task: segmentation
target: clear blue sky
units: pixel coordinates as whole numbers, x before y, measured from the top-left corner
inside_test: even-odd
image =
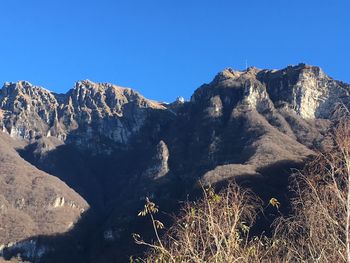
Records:
[[[247,58],[248,64],[263,68],[278,68],[302,62],[321,66],[332,77],[350,82],[350,0],[344,0],[253,0],[80,0],[0,0],[0,82],[26,80],[57,92],[64,92],[71,88],[76,80],[89,79],[99,82],[109,82],[134,88],[147,97],[158,100],[171,101],[180,95],[189,98],[195,88],[205,82],[210,81],[217,72],[227,67],[243,69]]]

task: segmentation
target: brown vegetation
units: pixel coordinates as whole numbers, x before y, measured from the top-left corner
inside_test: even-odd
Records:
[[[291,200],[291,215],[278,217],[273,224],[274,230],[272,237],[268,238],[264,236],[252,237],[249,233],[257,215],[262,208],[262,203],[255,195],[233,183],[216,195],[212,188],[204,188],[204,198],[198,202],[188,203],[184,206],[182,215],[177,218],[174,226],[170,228],[162,239],[158,237],[158,230],[163,227],[162,223],[156,220],[154,216],[158,211],[157,205],[148,200],[140,215],[145,216],[150,214],[157,238],[155,242],[146,242],[139,235],[134,235],[136,243],[150,247],[148,253],[144,259],[132,259],[131,262],[192,262],[196,263],[213,262],[318,262],[350,262],[350,239],[349,235],[350,221],[350,192],[349,188],[350,174],[350,122],[349,118],[343,118],[328,138],[328,144],[323,152],[319,153],[304,169],[292,176],[291,189],[294,196]],[[278,209],[279,201],[273,198],[268,205],[274,205]]]
[[[74,223],[79,219],[82,213],[82,209],[88,209],[86,201],[59,179],[44,172],[38,169],[22,159],[20,155],[16,152],[16,148],[22,146],[20,142],[1,132],[0,135],[0,246],[22,241],[28,238],[40,235],[46,235],[66,232],[70,227]],[[62,200],[63,197],[65,202],[55,206],[55,201]]]
[[[350,262],[350,252],[349,247],[350,243],[349,236],[350,202],[349,178],[350,174],[350,120],[342,120],[330,137],[330,145],[327,146],[327,150],[321,153],[310,163],[306,167],[303,171],[295,175],[293,179],[293,189],[296,195],[292,200],[293,216],[286,218],[282,218],[276,221],[275,226],[276,238],[282,239],[284,243],[281,250],[283,255],[288,262]]]
[[[198,202],[192,203],[187,203],[181,216],[177,218],[176,223],[167,233],[164,239],[157,238],[157,241],[153,243],[148,243],[141,239],[139,235],[133,235],[137,244],[149,246],[151,248],[147,255],[146,259],[133,259],[132,262],[194,262],[198,263],[211,262],[277,262],[270,257],[277,248],[278,243],[264,236],[251,238],[249,234],[251,226],[254,224],[257,213],[262,207],[262,203],[253,193],[248,190],[244,190],[232,182],[228,187],[218,194],[215,193],[211,187],[204,189],[204,198]],[[155,227],[154,229],[158,236],[157,220],[154,219],[154,214],[159,211],[147,207],[154,207],[153,202],[147,201],[144,210],[139,213],[143,216],[150,215]],[[271,202],[275,205],[278,205],[278,200],[277,203]]]

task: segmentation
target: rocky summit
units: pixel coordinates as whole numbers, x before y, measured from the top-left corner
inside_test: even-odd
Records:
[[[180,96],[175,102],[168,104],[147,99],[134,90],[105,83],[95,83],[88,80],[77,82],[73,88],[64,94],[57,94],[23,81],[15,83],[5,83],[0,92],[0,230],[0,255],[7,260],[20,253],[23,258],[32,262],[117,262],[128,262],[129,255],[141,253],[133,243],[130,233],[139,232],[146,233],[144,221],[136,216],[147,196],[156,201],[165,212],[177,211],[179,202],[195,196],[200,181],[204,184],[222,184],[232,179],[248,185],[264,199],[274,196],[284,199],[286,183],[291,169],[299,166],[325,144],[325,136],[332,123],[333,116],[340,105],[350,106],[350,85],[327,76],[319,67],[300,64],[279,70],[267,70],[252,67],[240,72],[229,68],[216,75],[212,82],[203,85],[196,90],[188,102]]]
[[[85,81],[77,82],[74,88],[65,94],[58,94],[52,93],[40,87],[34,86],[24,80],[17,83],[6,83],[1,91],[1,105],[2,113],[1,126],[3,131],[14,137],[21,138],[28,140],[34,140],[38,137],[55,137],[62,141],[71,141],[76,145],[80,144],[83,147],[93,147],[95,134],[106,139],[122,145],[126,145],[132,135],[136,133],[142,126],[148,114],[146,113],[151,109],[164,109],[164,107],[158,103],[146,99],[136,92],[131,89],[123,88],[109,84],[97,84],[85,79]]]

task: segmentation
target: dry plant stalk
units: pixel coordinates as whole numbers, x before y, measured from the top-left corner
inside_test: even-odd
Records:
[[[198,202],[192,203],[188,202],[184,207],[181,216],[176,219],[176,223],[168,232],[163,240],[150,244],[136,236],[135,240],[137,244],[147,245],[151,248],[146,259],[132,260],[135,262],[157,262],[162,263],[169,262],[184,263],[191,262],[196,263],[215,262],[220,263],[233,262],[278,262],[272,255],[272,251],[276,249],[277,244],[272,242],[268,238],[262,237],[250,239],[249,234],[250,228],[253,224],[257,213],[261,207],[261,202],[254,194],[247,190],[242,190],[237,184],[231,183],[227,188],[218,194],[215,193],[211,187],[203,189],[204,195],[203,199]]]
[[[350,217],[350,192],[349,188],[350,176],[350,122],[349,118],[342,118],[332,134],[329,138],[331,142],[323,153],[319,153],[317,157],[310,163],[306,166],[304,170],[294,175],[292,184],[292,188],[295,192],[295,196],[292,200],[293,215],[288,218],[280,218],[275,223],[275,238],[283,241],[284,245],[281,248],[280,255],[286,258],[287,262],[314,262],[331,263],[335,262],[339,263],[344,262],[350,263],[350,241],[349,237]]]
[[[250,227],[254,224],[257,213],[262,208],[260,200],[251,192],[243,189],[233,183],[217,195],[212,188],[204,189],[204,197],[198,202],[186,204],[180,216],[175,220],[175,224],[166,234],[164,238],[160,240],[157,230],[160,222],[155,219],[153,211],[144,215],[150,214],[157,239],[156,243],[147,243],[138,236],[134,236],[136,243],[149,246],[150,249],[145,259],[137,259],[132,262],[157,263],[171,262],[176,263],[204,263],[208,262],[223,263],[243,262],[248,263],[260,262],[269,263],[305,262],[333,263],[350,262],[350,191],[349,187],[350,177],[350,119],[348,114],[342,117],[329,136],[329,145],[301,170],[292,176],[291,186],[294,196],[291,200],[292,214],[286,218],[282,216],[273,223],[274,233],[271,238],[249,236]],[[279,203],[277,199],[272,198],[269,203],[278,207]],[[156,207],[153,203],[147,204],[151,207]]]

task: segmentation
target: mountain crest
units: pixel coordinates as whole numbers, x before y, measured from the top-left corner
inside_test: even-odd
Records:
[[[66,94],[54,94],[47,90],[40,87],[34,86],[28,82],[22,81],[15,83],[6,83],[1,91],[0,102],[1,115],[0,118],[0,128],[12,136],[31,140],[38,136],[54,136],[64,141],[68,139],[71,134],[80,134],[85,143],[81,143],[82,146],[92,146],[93,144],[85,142],[92,140],[98,134],[116,143],[125,144],[131,136],[141,128],[152,110],[165,110],[166,108],[157,102],[146,99],[137,92],[129,88],[125,88],[106,83],[95,83],[89,80],[84,80],[76,83],[73,89],[69,90]]]
[[[325,118],[330,118],[336,104],[349,102],[348,94],[350,89],[349,85],[334,80],[326,75],[320,67],[308,65],[302,63],[295,66],[288,66],[287,68],[279,70],[263,70],[253,67],[243,71],[236,71],[230,68],[225,69],[217,75],[211,83],[204,85],[196,91],[192,98],[193,102],[207,99],[221,94],[221,100],[235,102],[233,106],[240,102],[259,111],[268,109],[271,111],[282,107],[292,111],[306,119]],[[223,88],[226,89],[235,89],[231,91],[219,90]]]
[[[55,94],[43,88],[35,86],[26,81],[20,81],[16,83],[5,83],[0,93],[0,107],[1,111],[0,128],[13,136],[32,140],[36,136],[54,136],[64,141],[72,134],[79,134],[87,141],[91,141],[96,134],[106,137],[116,143],[127,144],[130,137],[138,132],[149,117],[151,111],[166,110],[166,105],[145,98],[134,90],[107,83],[95,83],[89,80],[77,81],[74,87],[65,94]],[[239,71],[228,68],[217,74],[212,82],[204,85],[195,91],[191,99],[191,103],[207,105],[207,114],[215,119],[241,108],[253,110],[264,114],[268,113],[273,114],[287,111],[307,119],[330,118],[336,104],[341,103],[349,104],[349,85],[336,81],[329,77],[318,67],[302,64],[279,70],[264,70],[252,67]]]
[[[199,180],[205,184],[213,184],[230,179],[254,182],[271,196],[273,187],[280,190],[280,181],[286,179],[285,172],[300,164],[322,147],[331,123],[332,114],[338,103],[350,106],[350,85],[329,78],[319,67],[300,64],[279,70],[260,69],[252,67],[239,71],[228,68],[219,73],[212,82],[203,85],[194,92],[189,102],[179,97],[176,102],[168,104],[150,100],[133,90],[106,83],[95,83],[89,80],[78,81],[66,94],[55,94],[26,82],[6,83],[0,93],[0,129],[14,137],[26,140],[13,140],[8,135],[0,133],[0,187],[0,201],[5,209],[0,209],[0,224],[10,226],[0,230],[0,255],[7,242],[16,242],[36,234],[62,233],[70,229],[89,206],[79,195],[84,197],[97,214],[96,229],[82,228],[87,234],[83,237],[97,237],[90,241],[66,243],[72,250],[82,254],[82,263],[86,257],[84,253],[98,243],[97,254],[104,254],[107,248],[116,252],[130,238],[129,227],[137,224],[133,217],[137,208],[146,195],[166,203],[178,200]],[[80,194],[78,195],[59,180],[55,180],[38,169],[59,177]],[[45,219],[47,215],[57,218],[57,222]],[[82,250],[74,246],[79,243],[85,244]],[[34,164],[36,168],[26,163],[23,158]],[[273,171],[276,177],[269,177]],[[20,149],[21,157],[15,150]]]

